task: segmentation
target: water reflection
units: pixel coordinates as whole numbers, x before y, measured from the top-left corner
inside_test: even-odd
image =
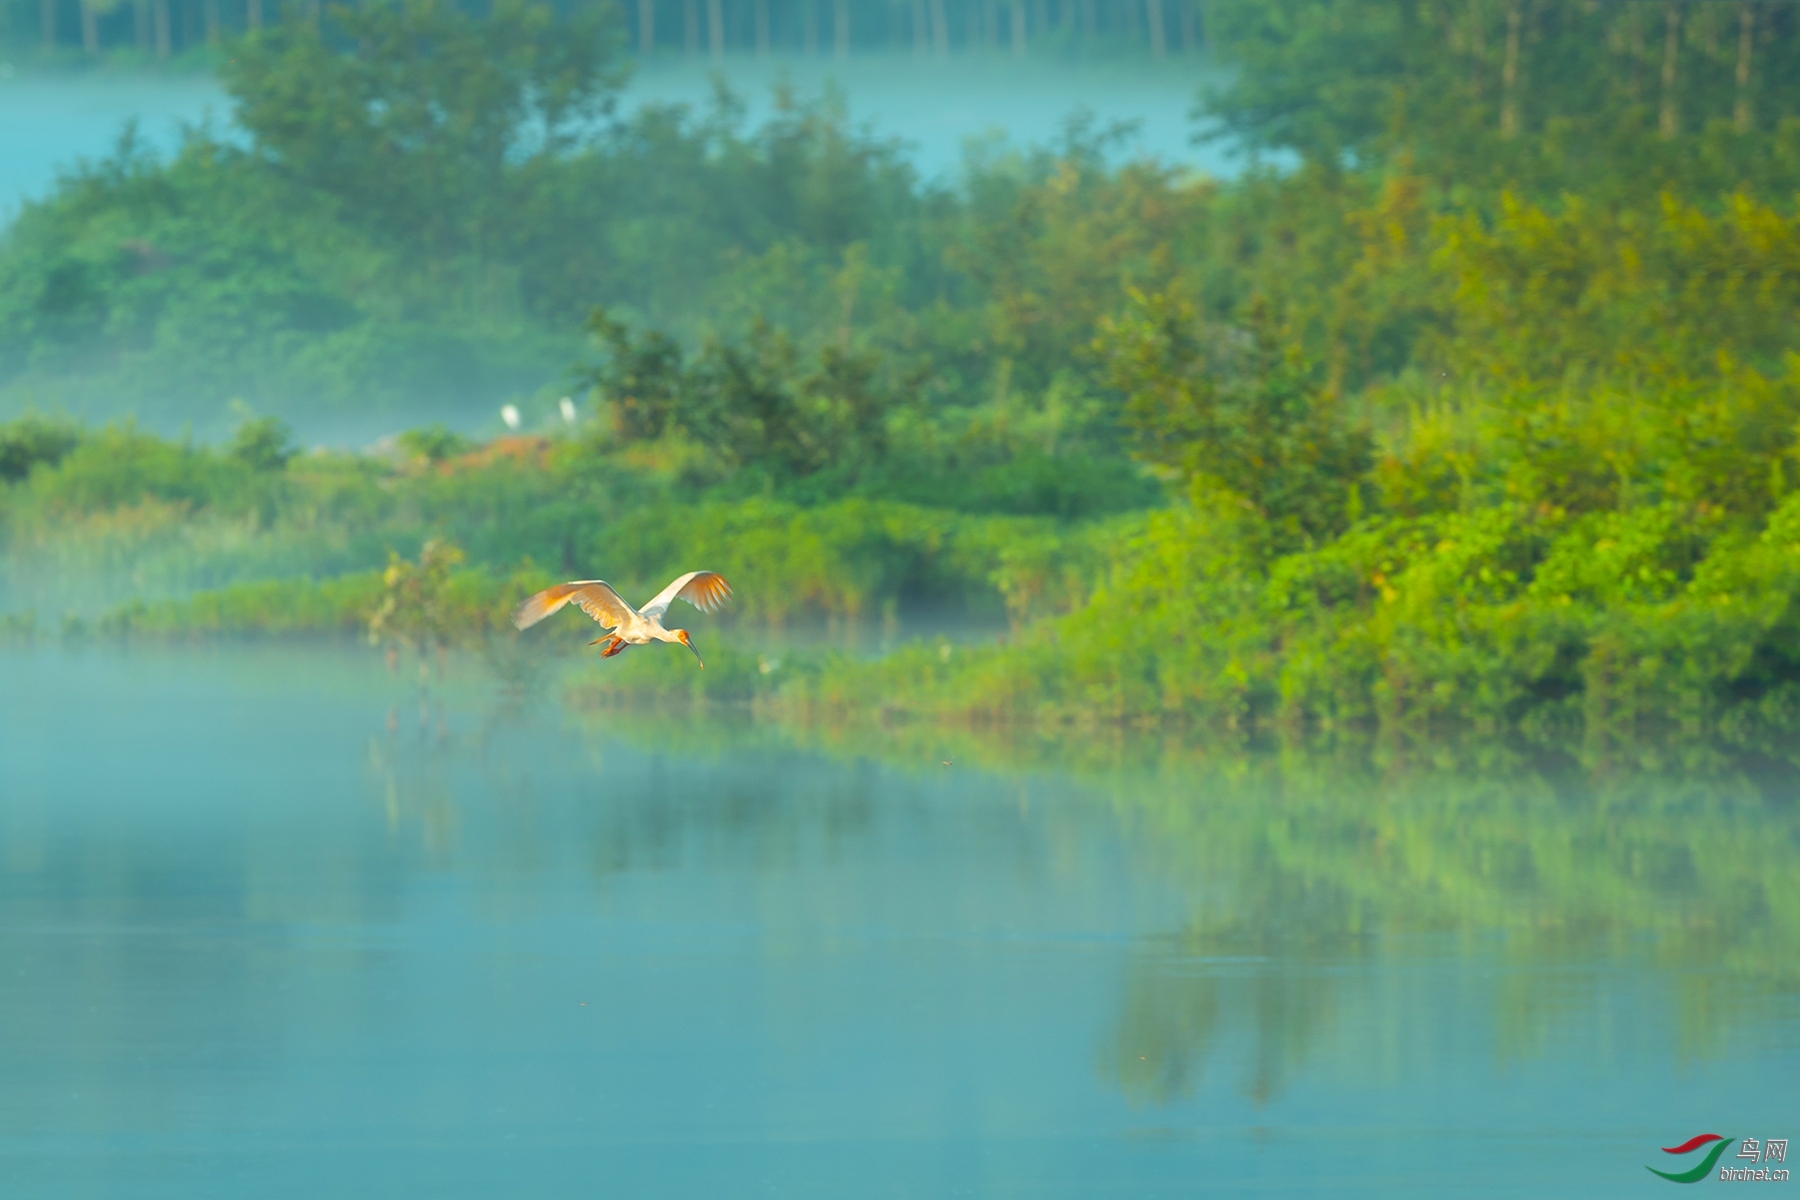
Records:
[[[787,731],[724,717],[547,708],[538,666],[392,675],[371,655],[264,650],[11,655],[0,668],[0,1159],[42,1194],[203,1193],[240,1166],[295,1195],[437,1188],[447,1194],[558,1190],[604,1169],[623,1190],[716,1196],[753,1171],[790,1195],[859,1195],[873,1169],[904,1193],[994,1192],[1191,1194],[1193,1178],[1281,1192],[1330,1176],[1337,1194],[1394,1194],[1488,1163],[1475,1190],[1616,1183],[1670,1126],[1779,1118],[1800,1058],[1800,822],[1788,781],[1744,775],[1594,774],[1518,763],[1390,769],[1356,759],[1206,753],[1179,739],[996,740],[921,728]],[[1548,1131],[1585,1130],[1606,1153],[1533,1167]]]
[[[1292,759],[1234,763],[1234,769],[1118,791],[1118,803],[1143,821],[1165,867],[1207,882],[1205,896],[1180,932],[1136,955],[1125,984],[1120,1030],[1108,1062],[1128,1096],[1159,1103],[1186,1094],[1234,1038],[1242,1045],[1237,1088],[1263,1105],[1335,1039],[1362,1037],[1369,1022],[1343,1019],[1345,982],[1441,955],[1478,970],[1485,986],[1433,1020],[1439,1027],[1489,1025],[1494,1059],[1502,1066],[1569,1052],[1572,1030],[1587,1052],[1663,1053],[1685,1066],[1743,1050],[1734,1041],[1777,1014],[1794,1012],[1800,909],[1795,904],[1800,833],[1789,784],[1745,776],[1704,779],[1636,775],[1605,780],[1522,771],[1503,779],[1428,772],[1393,778]],[[1655,1013],[1636,1018],[1672,1026],[1662,1044],[1639,1029],[1612,1030],[1624,975],[1656,978]]]

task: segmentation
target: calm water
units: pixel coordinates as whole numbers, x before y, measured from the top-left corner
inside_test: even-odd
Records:
[[[1691,1134],[1791,1137],[1798,1121],[1800,830],[1791,793],[1729,780],[1581,788],[1468,777],[1368,778],[1322,764],[1210,763],[1163,746],[1144,767],[1056,766],[921,734],[808,748],[767,730],[690,716],[626,719],[508,701],[473,668],[425,699],[368,653],[280,649],[0,654],[0,1174],[8,1197],[702,1196],[1663,1195],[1644,1167]]]

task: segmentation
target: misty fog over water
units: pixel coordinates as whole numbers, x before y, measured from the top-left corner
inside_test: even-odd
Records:
[[[0,0],[0,358],[0,1195],[126,1197],[634,1196],[1357,1197],[1665,1194],[1661,1182],[1785,1176],[1800,1013],[1800,4],[1440,4],[1433,0],[672,0],[268,6],[260,0]],[[605,639],[640,627],[614,603],[642,605],[684,649]],[[1271,169],[1194,142],[1196,108]],[[100,159],[134,116],[150,153]]]
[[[1135,131],[1119,143],[1120,154],[1145,154],[1225,176],[1239,165],[1220,143],[1194,145],[1191,109],[1208,72],[1199,58],[1178,58],[1159,63],[1125,59],[1081,64],[1048,56],[1017,58],[1004,54],[968,54],[939,59],[901,52],[849,58],[732,55],[717,70],[707,58],[666,57],[638,64],[621,102],[626,109],[647,103],[707,105],[718,77],[745,103],[745,121],[755,125],[771,112],[775,84],[785,79],[804,97],[817,97],[827,86],[841,87],[851,118],[907,143],[911,159],[928,178],[953,172],[971,139],[999,137],[1014,145],[1039,145],[1057,140],[1071,116],[1085,109],[1101,128],[1117,122],[1135,123]],[[141,141],[161,154],[179,147],[182,126],[210,121],[219,129],[230,124],[230,99],[210,76],[93,71],[57,73],[0,72],[0,221],[10,220],[23,201],[43,197],[62,169],[110,154],[127,122],[135,119]]]

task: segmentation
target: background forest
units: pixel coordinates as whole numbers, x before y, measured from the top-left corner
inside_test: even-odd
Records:
[[[1800,8],[1776,3],[1231,2],[1128,9],[1144,26],[1188,31],[1227,72],[1197,96],[1197,117],[1270,165],[1225,182],[1117,154],[1112,132],[1075,119],[1059,146],[972,154],[954,181],[923,183],[896,148],[850,126],[833,98],[783,96],[771,121],[751,127],[729,94],[706,111],[614,108],[645,13],[501,3],[482,13],[416,1],[291,14],[221,43],[242,137],[197,130],[168,162],[123,142],[21,214],[0,245],[0,511],[7,551],[0,606],[13,633],[365,630],[419,648],[496,629],[510,599],[552,576],[599,574],[635,590],[695,564],[722,569],[739,589],[735,619],[760,623],[952,614],[1008,632],[996,641],[917,643],[878,660],[722,656],[698,684],[642,654],[589,681],[592,689],[692,688],[801,713],[875,708],[997,722],[1201,722],[1235,734],[1469,728],[1550,743],[1683,732],[1778,756],[1800,692],[1800,460],[1800,325]],[[1025,30],[1101,28],[1095,9],[994,8]],[[416,425],[365,453],[300,448]],[[522,431],[494,438],[500,398],[520,411]]]

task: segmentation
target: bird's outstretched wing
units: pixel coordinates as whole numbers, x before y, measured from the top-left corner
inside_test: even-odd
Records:
[[[633,611],[605,581],[594,580],[563,583],[544,590],[528,598],[513,611],[512,619],[517,629],[523,630],[537,623],[572,602],[604,628],[614,628],[624,623]]]
[[[722,575],[711,571],[693,571],[678,577],[640,609],[643,615],[660,620],[675,598],[685,599],[703,612],[711,612],[720,606],[732,593],[729,585]]]

